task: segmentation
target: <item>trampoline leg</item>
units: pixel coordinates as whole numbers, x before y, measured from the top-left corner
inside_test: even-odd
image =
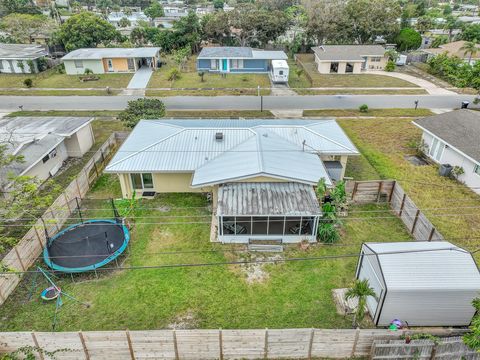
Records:
[[[98,280],[98,275],[95,267],[94,269],[95,275]]]
[[[116,256],[115,260],[117,269],[119,266],[118,261]]]
[[[73,278],[73,273],[70,273],[71,278],[72,282],[76,283],[75,282],[74,277]]]

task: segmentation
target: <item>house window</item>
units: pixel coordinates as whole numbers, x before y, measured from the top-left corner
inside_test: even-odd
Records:
[[[153,177],[151,173],[132,173],[131,176],[132,186],[134,190],[153,189]]]
[[[42,163],[46,163],[50,158],[48,154],[47,155],[43,157],[42,161],[44,162]]]
[[[213,70],[217,70],[218,68],[218,59],[211,59],[211,64],[210,68]]]
[[[432,143],[429,150],[429,156],[438,162],[439,162],[443,153],[445,146],[445,144],[441,141],[436,138],[433,138]]]
[[[84,67],[83,62],[82,60],[74,60],[75,69],[76,68],[82,68]]]
[[[54,149],[51,151],[46,155],[42,158],[42,162],[45,163],[50,159],[55,158],[57,154],[57,153],[56,149]]]
[[[372,57],[371,60],[373,62],[380,62],[381,61],[381,57]]]
[[[243,67],[243,59],[232,59],[231,62],[231,68],[234,69],[242,69]]]
[[[282,70],[280,70],[279,73],[279,75],[284,75],[284,71]]]
[[[476,164],[474,167],[474,173],[477,173],[475,174],[480,175],[480,165]]]

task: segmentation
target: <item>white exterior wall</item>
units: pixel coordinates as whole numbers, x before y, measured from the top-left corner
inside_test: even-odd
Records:
[[[68,154],[68,156],[73,157],[81,157],[93,146],[94,140],[93,132],[91,127],[91,123],[89,123],[74,134],[69,138],[64,141]]]
[[[85,69],[89,69],[93,71],[94,74],[101,74],[105,73],[103,63],[101,59],[91,60],[81,60],[83,63],[83,68],[76,68],[74,60],[68,59],[63,61],[65,66],[65,70],[68,75],[80,75],[85,73]]]
[[[57,151],[56,157],[49,159],[47,162],[43,163],[42,159],[45,153],[34,166],[23,175],[29,176],[36,177],[41,180],[47,180],[50,176],[50,171],[57,166],[61,166],[61,165],[68,157],[68,155],[65,144],[63,142],[56,147],[56,153]]]
[[[480,194],[480,176],[474,172],[474,168],[476,164],[480,165],[480,162],[476,163],[461,153],[450,147],[443,147],[443,151],[441,156],[438,161],[428,154],[434,137],[434,136],[426,132],[423,132],[422,139],[424,143],[428,148],[426,151],[426,155],[435,162],[439,164],[449,164],[453,166],[458,166],[463,167],[464,173],[458,177],[458,180],[462,182],[471,189],[478,194]]]
[[[462,326],[469,325],[476,311],[470,303],[479,294],[475,291],[471,290],[453,289],[453,288],[442,291],[425,289],[414,289],[407,291],[397,291],[388,289],[383,306],[380,302],[381,310],[378,326],[388,326],[393,319],[399,319],[407,322],[411,326]]]
[[[218,235],[219,241],[223,243],[229,243],[248,244],[250,240],[277,240],[281,239],[283,243],[299,243],[303,241],[312,242],[310,243],[316,242],[316,235],[243,235]]]
[[[3,59],[0,60],[0,62],[4,66],[0,67],[0,72],[3,73],[31,73],[30,68],[31,67],[27,64],[27,60]],[[38,72],[38,69],[36,60],[32,60],[34,61],[34,72]],[[23,72],[20,66],[18,66],[18,62],[23,62],[24,66]]]

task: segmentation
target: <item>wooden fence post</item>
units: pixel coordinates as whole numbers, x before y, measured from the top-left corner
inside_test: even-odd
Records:
[[[411,234],[413,234],[417,223],[420,211],[421,210],[417,209],[411,231]]]
[[[351,201],[352,200],[353,202],[356,193],[357,191],[358,186],[358,182],[356,180],[354,183],[354,187],[352,191]]]
[[[381,193],[383,185],[383,181],[381,181],[383,180],[379,181],[379,184],[377,193],[377,197],[376,202],[378,203],[380,199],[381,195]]]
[[[39,345],[38,341],[36,337],[35,332],[31,332],[32,340],[33,338],[34,346],[36,347],[40,360],[44,360],[44,358],[42,350]]]
[[[33,226],[34,230],[34,231],[39,242],[41,250],[42,248],[43,250],[43,243],[39,234],[38,231],[36,224]]]
[[[265,329],[264,347],[264,359],[267,359],[268,357],[268,329]]]
[[[223,338],[222,329],[219,329],[219,359],[222,360],[223,360]]]
[[[436,359],[437,346],[438,345],[434,342],[431,353],[430,358],[430,360],[432,360]]]
[[[307,355],[309,360],[312,358],[313,341],[314,337],[314,333],[315,329],[313,328],[312,327],[310,334],[309,344],[308,351],[308,355]]]
[[[429,235],[428,241],[431,242],[434,234],[435,232],[435,226],[434,228],[432,224],[432,228]]]
[[[50,213],[52,217],[53,221],[54,219],[54,224],[57,230],[57,233],[60,229],[57,223],[57,220],[53,211],[53,209],[50,209]]]
[[[63,193],[67,207],[70,214],[71,214],[71,210],[69,205],[69,201],[65,191]]]
[[[3,304],[4,303],[6,299],[2,293],[1,288],[0,286],[0,304]]]
[[[399,212],[399,217],[403,216],[402,215],[405,202],[406,197],[406,193],[404,192],[402,199],[401,206]]]
[[[90,358],[86,344],[83,334],[80,330],[79,333],[78,331],[79,336],[85,356],[86,360],[90,360]]]
[[[23,263],[22,258],[21,258],[17,248],[17,246],[16,246],[13,248],[16,254],[18,260],[20,264],[22,271],[25,271],[26,269]]]
[[[355,355],[358,342],[360,334],[360,328],[357,327],[355,334],[354,342],[353,345],[350,357],[352,357],[352,359]]]
[[[129,331],[130,330],[126,329],[126,333],[127,341],[129,349],[131,359],[134,360],[135,360],[135,357],[132,343]]]
[[[388,199],[388,203],[391,204],[391,201],[394,193],[396,182],[397,181],[393,181],[393,183]]]
[[[82,198],[82,196],[78,182],[78,180],[79,174],[75,179],[77,190],[78,193],[78,197]]]
[[[174,329],[172,330],[174,346],[175,359],[178,360],[179,360],[178,346],[177,341],[176,330]]]

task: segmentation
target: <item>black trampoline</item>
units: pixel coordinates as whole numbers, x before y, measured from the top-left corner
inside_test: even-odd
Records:
[[[81,223],[70,226],[63,230],[53,237],[49,239],[43,253],[45,263],[54,270],[69,273],[77,273],[94,270],[109,263],[119,256],[126,248],[130,239],[129,230],[122,221],[112,220],[88,220]]]

